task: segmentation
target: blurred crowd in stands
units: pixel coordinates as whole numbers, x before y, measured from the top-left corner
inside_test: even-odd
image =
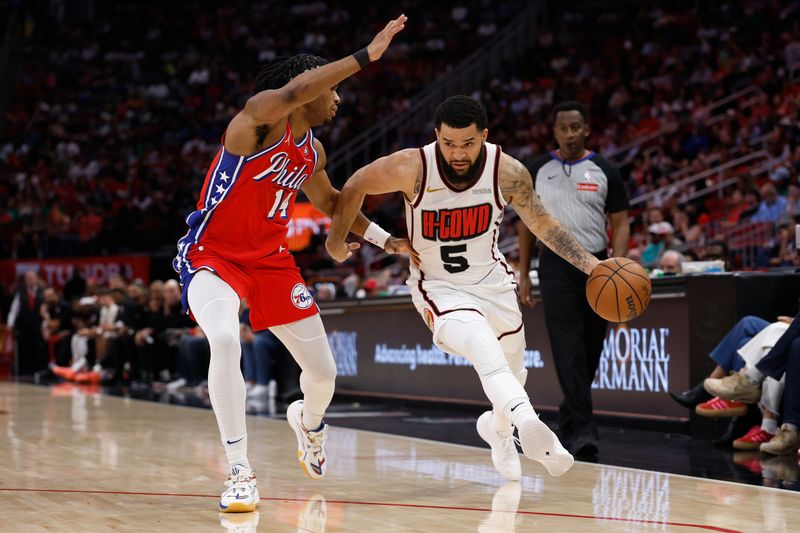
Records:
[[[757,0],[746,2],[663,2],[653,5],[621,1],[613,11],[601,3],[546,7],[538,24],[536,49],[504,67],[475,93],[489,109],[490,139],[523,161],[554,148],[549,112],[555,102],[574,97],[590,106],[592,130],[589,146],[619,164],[633,201],[631,255],[658,275],[678,273],[684,260],[720,259],[730,268],[792,267],[797,261],[793,229],[800,213],[800,1]],[[305,51],[334,59],[362,47],[387,16],[381,6],[366,1],[277,4],[270,2],[207,3],[205,10],[186,0],[162,5],[148,17],[138,16],[141,2],[73,4],[59,1],[20,7],[19,53],[0,143],[0,256],[22,259],[156,251],[170,257],[225,126],[251,91],[251,80],[259,65],[277,55]],[[330,153],[381,117],[405,109],[415,94],[501,30],[525,4],[518,1],[465,0],[457,5],[408,0],[402,6],[413,22],[379,66],[372,66],[342,85],[339,117],[317,132]],[[398,294],[405,290],[406,263],[366,245],[344,266],[331,264],[319,234],[295,256],[318,299]],[[402,199],[396,195],[368,199],[364,211],[387,229],[403,233]],[[501,245],[513,263],[515,223],[509,216],[503,226]],[[408,140],[423,143],[433,139],[430,130]]]
[[[360,1],[282,5],[265,2],[211,4],[203,11],[184,1],[165,4],[149,18],[137,17],[138,3],[96,4],[91,15],[61,1],[21,11],[20,56],[0,146],[0,254],[12,258],[54,257],[172,250],[226,124],[251,91],[251,80],[259,65],[277,55],[305,51],[335,58],[361,47],[386,16],[375,3]],[[505,66],[476,93],[489,109],[491,140],[524,161],[554,147],[549,114],[553,103],[571,97],[589,104],[593,133],[588,146],[619,163],[634,203],[633,258],[641,255],[646,266],[658,267],[664,249],[702,258],[710,241],[721,240],[736,251],[731,265],[748,268],[792,264],[794,240],[784,237],[800,213],[800,190],[797,179],[800,162],[800,6],[799,2],[755,1],[711,3],[662,2],[656,7],[624,2],[611,11],[599,3],[548,10],[538,26],[536,50]],[[500,30],[522,5],[516,1],[465,0],[457,5],[405,1],[404,10],[414,21],[384,60],[343,84],[338,119],[318,132],[329,153],[380,118],[407,107],[410,98]],[[297,258],[307,276],[340,281],[350,270],[370,272],[374,253],[335,273],[318,239]],[[366,204],[368,214],[386,227],[401,231],[404,225],[397,215],[400,198],[377,198]],[[410,141],[429,142],[432,132],[424,131]]]
[[[93,3],[94,15],[80,14],[78,5],[59,1],[25,5],[18,39],[20,51],[0,147],[0,255],[16,257],[53,257],[152,250],[160,245],[173,250],[220,139],[228,122],[252,92],[252,81],[261,65],[279,55],[309,52],[334,60],[364,47],[390,16],[383,6],[369,1],[276,3],[264,1],[216,3],[185,0],[160,4],[156,11],[145,7],[146,2]],[[414,22],[380,62],[340,85],[341,104],[337,120],[317,132],[329,152],[380,117],[399,109],[429,81],[459,61],[513,16],[521,1],[465,0],[460,6],[411,0],[402,5]]]

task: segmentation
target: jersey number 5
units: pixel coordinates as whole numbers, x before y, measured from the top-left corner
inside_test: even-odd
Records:
[[[273,219],[278,211],[280,211],[280,216],[285,219],[288,215],[287,210],[291,199],[294,193],[294,191],[289,192],[284,199],[284,189],[278,189],[276,192],[275,200],[267,216],[267,219]]]
[[[446,271],[453,274],[465,271],[470,267],[466,258],[455,254],[465,253],[467,250],[467,244],[460,244],[462,245],[444,246],[440,248],[443,265]]]

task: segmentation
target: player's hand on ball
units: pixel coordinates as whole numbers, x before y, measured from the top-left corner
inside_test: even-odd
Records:
[[[629,259],[619,257],[613,257],[600,262],[594,268],[586,281],[586,296],[591,307],[601,317],[611,322],[626,322],[639,316],[648,306],[652,292],[652,285],[647,273],[642,266]]]
[[[420,263],[420,258],[418,253],[414,249],[408,239],[402,238],[389,237],[384,246],[384,250],[390,254],[407,254],[415,266],[419,267]]]
[[[370,61],[376,61],[381,57],[388,47],[395,35],[404,29],[405,22],[409,19],[405,15],[401,15],[396,19],[390,21],[382,31],[378,33],[367,47],[367,50]]]
[[[329,239],[326,242],[326,248],[329,254],[335,261],[344,262],[352,256],[354,250],[358,249],[361,245],[358,243],[347,243],[343,241],[333,242]]]

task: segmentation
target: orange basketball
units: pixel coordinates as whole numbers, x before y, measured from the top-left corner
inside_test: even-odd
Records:
[[[643,267],[630,259],[612,257],[599,263],[591,273],[586,284],[586,293],[589,304],[598,315],[611,322],[627,322],[639,316],[646,308],[650,300],[652,289],[651,281]]]

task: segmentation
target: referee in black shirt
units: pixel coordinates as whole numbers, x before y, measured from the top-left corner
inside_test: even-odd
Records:
[[[612,227],[612,256],[625,257],[630,235],[627,211],[629,204],[620,172],[609,162],[584,146],[589,133],[588,112],[580,102],[568,101],[557,104],[553,111],[554,133],[559,149],[534,161],[529,167],[534,187],[548,211],[572,232],[576,239],[601,260],[608,258],[607,213]],[[597,454],[597,429],[592,417],[591,385],[599,363],[608,324],[589,308],[585,293],[586,275],[543,246],[539,258],[539,280],[546,322],[558,378],[564,397],[559,409],[559,430],[561,440],[573,455],[584,456]],[[523,303],[531,304],[529,270],[534,237],[524,224],[519,224],[520,278],[520,297]]]

